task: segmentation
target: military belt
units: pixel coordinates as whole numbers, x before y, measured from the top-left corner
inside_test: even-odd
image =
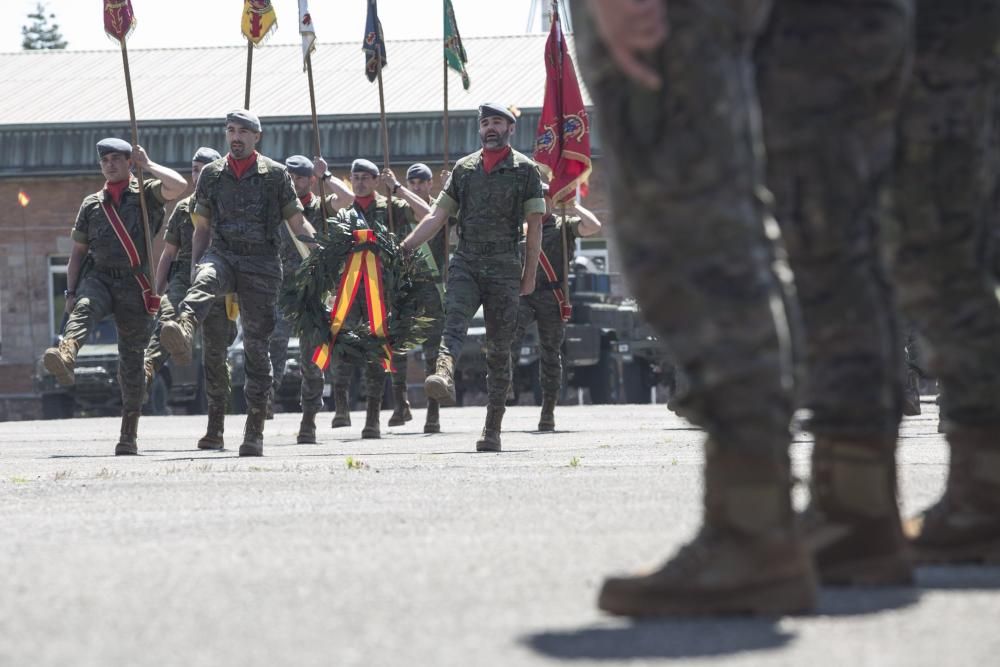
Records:
[[[109,277],[118,278],[130,277],[134,275],[133,270],[129,267],[109,267],[97,265],[95,266],[95,270]]]
[[[515,252],[518,245],[518,241],[504,241],[474,242],[461,239],[458,245],[458,251],[474,254],[483,255],[495,255]]]
[[[271,256],[277,254],[277,247],[274,243],[260,242],[250,242],[240,241],[220,240],[218,243],[221,249],[247,256]]]

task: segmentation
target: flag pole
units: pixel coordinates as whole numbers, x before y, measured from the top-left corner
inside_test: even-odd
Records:
[[[449,170],[449,92],[448,63],[446,54],[443,60],[443,73],[444,77],[443,96],[444,107],[443,120],[443,170]],[[447,284],[447,278],[449,258],[449,251],[450,231],[448,222],[446,221],[442,231],[438,233],[443,234],[444,240],[444,248],[442,274],[442,278],[445,284]],[[446,185],[442,182],[442,188]]]
[[[250,106],[250,97],[252,73],[253,47],[252,41],[248,39],[247,42],[247,63],[246,70],[245,93],[245,99],[244,108],[249,110]]]
[[[155,297],[156,293],[155,281],[152,270],[153,255],[152,250],[152,243],[147,206],[145,195],[143,173],[141,167],[136,168],[140,191],[139,198],[145,242],[146,258],[146,265],[145,269],[151,288],[151,292]],[[129,108],[132,142],[133,146],[138,146],[138,138],[137,125],[126,42],[125,38],[120,38],[120,42],[122,53],[127,99]]]
[[[559,149],[561,156],[563,148],[563,137],[565,112],[562,97],[563,74],[562,41],[564,37],[558,11],[558,0],[551,0],[552,21],[556,24],[560,41],[559,57],[557,62],[558,74],[558,84],[557,105],[559,129],[558,131]],[[565,200],[560,203],[561,227],[561,238],[563,261],[563,271],[562,288],[567,302],[570,298],[569,287],[569,258],[566,207]]]
[[[376,53],[377,69],[377,75],[380,110],[384,164],[386,170],[390,167],[390,162],[388,136],[388,130],[386,116],[383,84],[382,71],[382,60],[380,55]],[[388,183],[384,183],[389,201],[388,202],[388,215],[389,229],[390,233],[395,234],[395,226],[393,216],[392,195],[391,188]]]
[[[306,56],[306,69],[308,78],[308,82],[314,139],[314,150],[316,156],[322,157],[320,137],[318,122],[312,66],[311,59],[311,52]],[[322,177],[319,182],[320,204],[324,218],[330,216],[327,206],[324,182]]]

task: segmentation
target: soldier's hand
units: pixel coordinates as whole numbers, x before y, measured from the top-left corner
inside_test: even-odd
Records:
[[[596,25],[597,31],[612,59],[625,75],[647,88],[658,89],[662,84],[659,74],[640,58],[640,54],[651,51],[660,46],[667,37],[668,29],[665,0],[587,0],[587,5]]]
[[[322,180],[323,176],[328,170],[328,163],[321,156],[317,156],[313,158],[314,170],[314,174],[318,179]]]
[[[383,183],[394,190],[401,186],[393,171],[389,167],[382,169],[381,175]]]
[[[140,145],[134,145],[131,158],[135,166],[140,169],[146,169],[149,165],[150,161],[144,148]]]
[[[442,187],[447,183],[451,176],[452,172],[446,169],[441,169],[440,176]]]
[[[65,298],[64,311],[66,314],[70,314],[75,306],[77,300],[77,296],[66,296]]]
[[[520,296],[527,296],[531,294],[535,291],[535,275],[524,275],[521,280],[520,289]]]

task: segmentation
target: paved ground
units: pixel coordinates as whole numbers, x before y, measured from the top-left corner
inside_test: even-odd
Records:
[[[537,417],[533,408],[514,408],[507,415],[503,455],[470,454],[483,414],[483,408],[450,409],[442,415],[447,434],[429,438],[416,425],[393,430],[380,441],[359,441],[361,413],[350,431],[322,429],[320,446],[293,446],[297,415],[280,415],[266,427],[266,458],[240,461],[232,452],[200,453],[193,446],[204,425],[200,417],[146,418],[140,425],[141,458],[112,457],[117,419],[0,423],[0,666],[68,665],[503,665],[720,663],[803,666],[996,665],[1000,650],[1000,568],[933,568],[921,570],[918,588],[874,591],[825,591],[817,615],[786,619],[687,620],[633,624],[601,616],[593,604],[603,574],[657,563],[694,531],[699,517],[700,435],[659,406],[560,408],[557,435],[531,434]],[[933,414],[907,421],[901,454],[903,504],[910,511],[932,500],[943,486],[947,454]],[[793,447],[799,472],[808,458],[808,442]],[[235,444],[242,417],[226,420]]]

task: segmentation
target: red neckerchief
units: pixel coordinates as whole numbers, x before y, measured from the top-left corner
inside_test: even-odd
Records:
[[[105,191],[110,195],[115,206],[119,208],[124,193],[130,184],[130,178],[114,183],[106,182],[104,188]]]
[[[509,145],[497,150],[483,148],[482,155],[484,169],[487,174],[490,173],[497,164],[505,159],[511,152],[511,148]]]
[[[237,179],[241,179],[244,174],[257,162],[257,153],[255,150],[248,158],[238,159],[234,158],[231,153],[227,155],[227,161],[230,169]]]
[[[299,197],[301,204],[305,207],[309,206],[313,199],[313,193],[310,191],[304,196]]]
[[[375,197],[373,193],[369,195],[364,197],[356,196],[354,201],[356,205],[360,208],[362,212],[366,212],[373,202]]]

